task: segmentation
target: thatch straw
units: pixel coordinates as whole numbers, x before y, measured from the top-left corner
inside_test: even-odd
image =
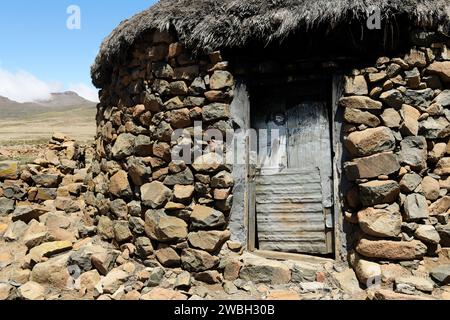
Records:
[[[150,29],[167,30],[172,27],[176,29],[181,40],[192,47],[209,50],[213,49],[245,46],[251,39],[266,42],[281,41],[297,30],[308,30],[324,25],[331,29],[341,24],[351,21],[365,21],[368,15],[368,10],[373,6],[380,8],[384,22],[393,20],[400,16],[407,16],[412,26],[431,28],[440,28],[448,32],[450,24],[450,0],[162,0],[151,8],[121,23],[104,41],[92,69],[92,76],[94,84],[100,87],[107,81],[110,66],[121,53],[134,43],[135,39],[144,32]]]

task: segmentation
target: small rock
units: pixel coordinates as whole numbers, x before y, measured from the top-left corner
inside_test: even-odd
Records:
[[[427,243],[439,244],[440,240],[441,240],[439,234],[433,226],[429,225],[422,225],[420,226],[419,226],[415,233],[415,237]]]
[[[32,281],[30,281],[18,288],[18,295],[21,299],[26,300],[34,301],[37,300],[45,300],[45,296],[46,290],[44,287],[37,283]]]

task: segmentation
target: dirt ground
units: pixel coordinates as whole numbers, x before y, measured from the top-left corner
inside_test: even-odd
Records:
[[[56,111],[45,113],[30,117],[14,118],[3,119],[0,116],[0,160],[13,159],[26,163],[36,158],[43,146],[46,145],[54,132],[60,132],[75,139],[81,144],[88,144],[93,142],[96,130],[95,115],[96,109],[91,109],[81,108],[72,110]]]

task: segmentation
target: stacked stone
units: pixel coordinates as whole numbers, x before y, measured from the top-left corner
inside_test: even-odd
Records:
[[[403,58],[379,58],[374,67],[354,71],[345,80],[345,96],[340,101],[340,106],[344,108],[344,137],[349,159],[344,166],[347,177],[353,184],[346,196],[346,220],[359,226],[360,231],[352,260],[360,280],[365,284],[370,278],[381,276],[380,263],[397,262],[416,268],[419,264],[406,262],[418,262],[425,256],[437,256],[441,248],[450,247],[450,226],[449,221],[450,191],[450,52],[444,43],[436,43],[428,47],[415,47]]]
[[[79,198],[86,189],[84,182],[88,172],[85,166],[86,158],[88,163],[93,154],[89,148],[82,148],[74,141],[67,138],[61,134],[55,134],[52,139],[39,158],[35,159],[32,163],[21,166],[18,161],[0,161],[0,218],[4,218],[6,222],[11,221],[4,233],[3,238],[8,241],[14,241],[22,235],[20,231],[25,229],[55,212],[65,212],[71,214],[82,212],[86,207],[83,200]],[[33,239],[30,249],[46,241],[59,240],[74,240],[78,235],[78,229],[73,234],[57,228],[46,232],[37,232],[38,234]]]
[[[135,243],[140,259],[148,265],[161,265],[165,267],[181,267],[210,282],[215,282],[221,275],[215,270],[219,265],[218,253],[230,236],[227,226],[228,216],[231,209],[233,181],[231,167],[223,164],[212,152],[221,147],[220,141],[194,141],[194,121],[203,122],[203,130],[216,129],[223,133],[232,127],[230,119],[230,105],[233,95],[234,80],[231,73],[227,71],[228,63],[222,60],[220,53],[216,52],[209,55],[196,57],[169,33],[151,32],[134,45],[123,63],[115,65],[111,86],[102,90],[98,113],[97,158],[90,173],[92,180],[87,196],[88,202],[97,208],[96,222],[101,236],[118,244]],[[180,160],[172,161],[172,151],[184,146],[192,149],[192,153],[202,151],[201,156],[188,163]],[[184,130],[183,137],[173,141],[172,136],[176,129]]]

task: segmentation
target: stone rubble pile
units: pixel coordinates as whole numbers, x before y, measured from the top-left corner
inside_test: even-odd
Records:
[[[129,220],[112,220],[101,214],[85,200],[94,151],[91,147],[83,147],[60,134],[55,134],[42,155],[31,164],[21,165],[16,161],[0,161],[0,300],[9,299],[37,300],[70,299],[128,300],[175,299],[347,299],[356,293],[360,294],[358,286],[350,286],[344,290],[331,280],[334,270],[331,262],[316,264],[289,262],[279,262],[244,254],[240,244],[227,240],[230,232],[200,230],[187,236],[189,242],[198,249],[182,249],[187,251],[181,258],[177,252],[178,248],[168,245],[155,250],[152,240],[144,235],[146,231],[171,239],[178,238],[177,227],[171,228],[171,216],[162,214],[155,219],[154,225],[138,223],[132,216]],[[195,210],[196,223],[201,226],[206,211],[200,207]],[[185,193],[177,187],[176,191],[177,197],[184,198]],[[219,251],[222,259],[208,254]],[[132,243],[134,234],[142,235]],[[184,264],[184,271],[181,267],[180,259]],[[121,211],[118,205],[114,212]],[[353,273],[353,282],[357,282]]]
[[[450,205],[450,108],[450,62],[446,45],[437,42],[430,47],[416,47],[403,57],[391,58],[385,57],[379,58],[374,67],[353,71],[345,80],[345,95],[339,102],[344,111],[344,141],[347,152],[347,160],[344,165],[347,179],[354,185],[346,193],[346,220],[358,227],[355,238],[355,250],[350,257],[359,279],[364,285],[376,276],[388,283],[392,281],[390,274],[405,275],[394,279],[396,289],[399,293],[432,292],[434,287],[449,285],[448,279],[443,281],[441,270],[450,271],[448,261],[450,250],[450,225],[449,221]],[[440,266],[427,268],[428,262]]]

